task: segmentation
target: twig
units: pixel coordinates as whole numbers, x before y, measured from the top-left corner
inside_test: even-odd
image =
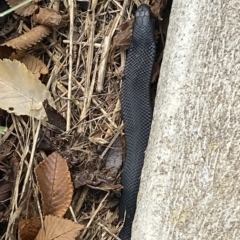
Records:
[[[69,0],[69,4],[70,20],[70,24],[69,37],[70,41],[69,52],[69,69],[68,88],[68,92],[67,111],[67,116],[66,127],[66,131],[68,131],[70,130],[71,114],[71,104],[72,86],[72,76],[73,58],[72,56],[73,52],[73,40],[74,22],[74,2],[73,0]]]
[[[80,121],[84,119],[86,117],[89,105],[88,104],[91,99],[91,95],[92,95],[89,88],[90,84],[90,80],[92,67],[93,57],[94,45],[94,41],[95,23],[95,11],[92,11],[91,27],[90,32],[89,42],[89,46],[87,60],[86,64],[87,64],[86,68],[87,70],[85,82],[84,95],[85,99],[84,100],[84,104],[83,109],[80,116]]]
[[[103,228],[113,237],[117,240],[122,240],[120,238],[110,231],[107,227],[102,224],[98,222],[97,224]]]
[[[105,196],[100,203],[98,207],[92,216],[83,232],[84,233],[82,233],[80,238],[82,239],[86,233],[88,229],[92,223],[94,219],[97,214],[101,209],[103,205],[104,201],[105,201],[109,194],[109,191]]]
[[[77,222],[77,220],[74,212],[72,206],[70,206],[69,209],[74,220],[74,222]]]
[[[41,121],[38,121],[38,123],[36,131],[34,135],[33,141],[33,145],[32,147],[30,159],[28,165],[29,163],[25,177],[23,186],[20,198],[20,200],[22,199],[25,193],[25,189],[27,184],[27,182],[29,179],[30,173],[32,170],[33,161],[36,147],[39,134],[41,123]],[[33,122],[35,121],[33,118]]]
[[[103,90],[103,86],[106,72],[106,68],[107,64],[108,56],[110,52],[111,43],[113,35],[121,18],[121,14],[119,14],[115,19],[110,30],[108,35],[104,38],[102,49],[101,60],[99,66],[98,78],[97,85],[97,90],[98,92],[102,92]]]
[[[89,189],[89,187],[85,186],[83,190],[79,199],[78,200],[78,201],[75,206],[74,212],[77,214],[79,213],[80,209],[81,209],[84,202],[87,196]]]

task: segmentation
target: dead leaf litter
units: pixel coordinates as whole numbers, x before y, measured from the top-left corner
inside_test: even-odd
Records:
[[[121,117],[120,92],[123,71],[126,59],[126,50],[130,42],[133,13],[140,1],[92,1],[92,5],[85,1],[53,3],[35,1],[19,9],[14,13],[1,18],[0,35],[0,106],[0,127],[7,127],[0,135],[0,196],[0,239],[47,239],[46,237],[57,239],[78,239],[85,240],[94,239],[109,240],[118,239],[121,224],[118,219],[118,201],[121,189],[120,178],[122,161],[124,157],[123,144],[123,125]],[[156,16],[158,6],[166,6],[166,0],[151,1]],[[7,7],[4,0],[0,0],[0,12],[6,11]],[[14,6],[23,1],[17,0],[7,0],[8,6]]]

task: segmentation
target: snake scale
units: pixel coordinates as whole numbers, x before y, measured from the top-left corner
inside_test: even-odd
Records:
[[[153,63],[154,63],[156,48],[154,38],[154,22],[151,16],[150,8],[145,4],[141,4],[138,8],[135,14],[135,19],[133,29],[132,39],[127,59],[122,86],[121,99],[123,119],[125,124],[126,146],[126,160],[124,164],[122,176],[122,182],[123,188],[120,200],[120,219],[125,220],[123,227],[120,233],[120,238],[123,240],[127,240],[131,239],[131,230],[136,208],[136,203],[139,187],[145,152],[148,142],[152,118],[152,112],[150,92],[150,85]]]

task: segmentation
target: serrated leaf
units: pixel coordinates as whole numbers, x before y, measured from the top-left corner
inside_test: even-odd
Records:
[[[0,45],[2,46],[6,46],[11,47],[14,49],[20,50],[27,49],[41,41],[42,39],[43,38],[49,34],[50,34],[51,30],[49,27],[43,25],[39,25],[39,26],[33,28],[29,31],[23,34],[18,37],[6,42]]]
[[[38,12],[34,13],[34,15],[32,17],[33,20],[38,23],[41,24],[52,27],[59,26],[59,25],[62,20],[62,16],[57,13],[54,9],[44,8],[39,8]]]
[[[35,75],[39,78],[40,76],[40,74],[46,74],[48,73],[48,69],[46,65],[39,59],[29,54],[25,54],[22,58],[16,59],[18,60],[23,63],[24,63],[28,70],[29,70]]]
[[[75,239],[79,233],[80,230],[84,229],[84,225],[79,224],[66,219],[64,219],[56,217],[50,215],[45,217],[44,224],[44,228],[41,228],[35,240],[48,240],[52,239],[59,240],[75,240]]]
[[[30,219],[21,220],[18,225],[18,239],[21,240],[30,240],[34,239],[37,235],[39,231],[41,228],[41,223],[40,219],[34,218]]]
[[[49,104],[54,108],[54,102],[50,94],[45,85],[44,85],[27,69],[25,65],[16,60],[12,61],[5,59],[0,61],[0,108],[5,110],[10,113],[14,113],[17,115],[26,115],[34,117],[40,120],[47,118],[46,113],[43,107],[43,100],[48,99]]]
[[[38,9],[38,5],[35,3],[40,1],[39,0],[36,0],[29,3],[30,4],[25,5],[22,7],[18,8],[15,12],[17,14],[21,16],[29,16],[31,15]],[[13,7],[23,2],[23,0],[6,0],[9,6],[12,7]]]
[[[35,172],[37,179],[38,185],[42,196],[43,214],[46,215],[50,214],[56,216],[62,217],[66,212],[69,207],[72,200],[73,192],[73,185],[71,179],[70,173],[65,159],[61,157],[58,152],[54,152],[45,159],[35,168]]]

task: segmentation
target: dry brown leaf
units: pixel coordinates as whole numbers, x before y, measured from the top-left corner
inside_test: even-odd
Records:
[[[41,228],[41,223],[40,219],[34,218],[30,219],[21,220],[18,225],[18,239],[21,240],[30,240],[35,239],[38,233]]]
[[[61,157],[61,156],[58,152],[54,152],[45,159],[35,168],[35,172],[42,197],[43,213],[45,215],[51,214],[52,215],[62,217],[66,212],[72,200],[73,192],[73,185],[71,179],[70,173],[65,159]]]
[[[5,59],[0,61],[0,108],[5,110],[10,113],[14,113],[17,115],[28,115],[36,118],[40,120],[47,118],[46,112],[43,107],[43,101],[47,98],[49,103],[53,108],[55,105],[50,93],[44,85],[27,69],[25,65],[16,60],[12,61],[7,59]]]
[[[108,141],[104,139],[105,132],[101,129],[98,129],[96,130],[90,134],[89,138],[88,138],[90,142],[95,143],[93,144],[97,144],[104,145],[108,143]]]
[[[37,1],[39,0],[35,1],[37,0],[33,1],[26,5],[16,10],[15,13],[21,16],[29,16],[33,14],[38,8],[38,5],[35,2],[39,2]],[[21,0],[6,0],[8,3],[10,7],[16,6],[18,4],[24,2]]]
[[[25,33],[22,35],[7,42],[2,44],[1,46],[6,46],[11,47],[14,49],[21,50],[29,48],[37,43],[41,41],[41,39],[48,35],[51,31],[51,30],[49,27],[41,25],[31,29],[30,31]]]
[[[120,26],[122,30],[122,31],[119,32],[113,39],[112,51],[121,47],[124,49],[127,49],[129,46],[131,41],[132,33],[133,24],[134,20],[132,19],[124,23]]]
[[[26,53],[26,50],[14,50],[16,51],[12,53],[9,57],[10,60],[14,60],[14,59],[18,60],[24,57]]]
[[[84,229],[84,225],[79,224],[66,219],[64,219],[49,215],[45,217],[44,224],[44,228],[41,228],[35,240],[75,240],[80,231]]]
[[[103,124],[99,126],[99,129],[97,129],[90,133],[90,135],[88,139],[95,144],[99,144],[103,145],[108,143],[108,141],[111,137],[113,133],[112,131],[107,124]]]
[[[30,70],[38,79],[40,76],[40,74],[46,74],[48,73],[48,69],[46,65],[39,59],[29,54],[25,54],[23,57],[18,59],[21,62],[26,66],[28,70]]]
[[[15,11],[15,13],[19,15],[24,17],[32,15],[38,8],[39,7],[36,3],[32,2],[28,4],[27,5],[20,8]]]
[[[43,103],[43,106],[46,112],[48,119],[48,123],[52,125],[53,125],[59,129],[63,131],[65,131],[66,127],[66,119],[55,109],[50,106],[47,100],[46,99]]]
[[[62,16],[58,14],[55,10],[46,8],[39,8],[39,11],[32,16],[32,19],[36,22],[40,24],[42,24],[48,26],[54,27],[59,25],[62,19]]]

